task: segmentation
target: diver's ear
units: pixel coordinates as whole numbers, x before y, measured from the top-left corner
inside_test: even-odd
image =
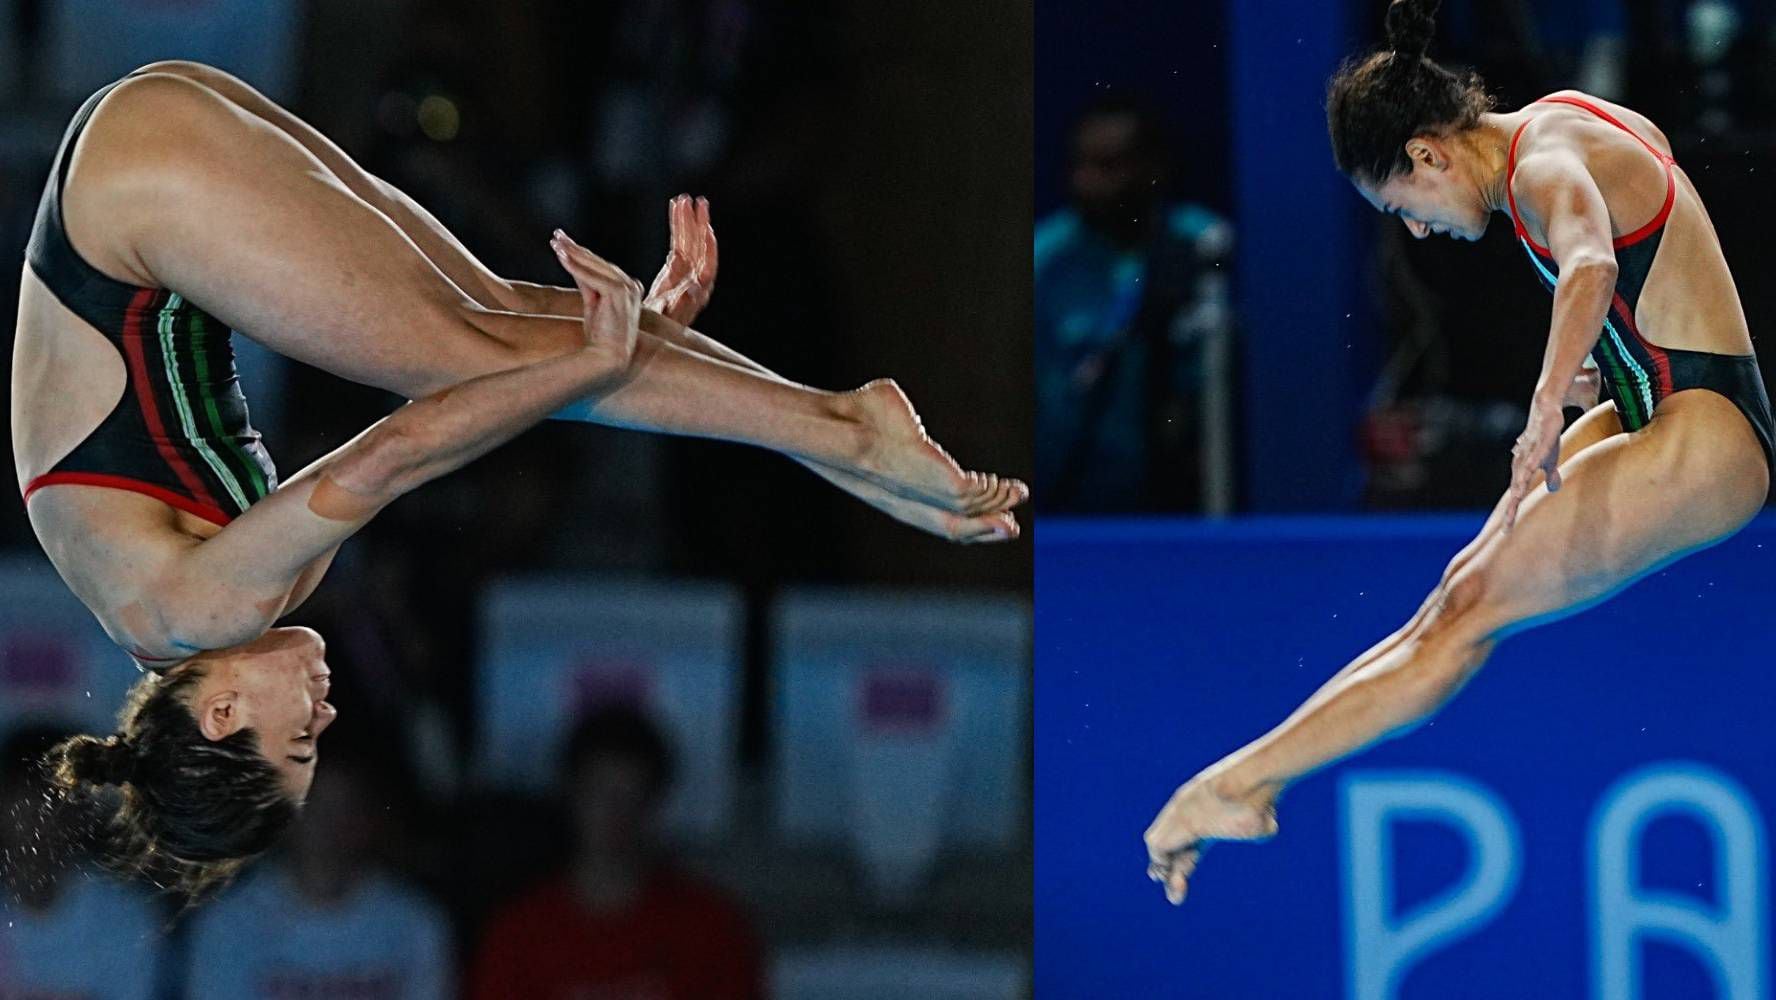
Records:
[[[240,712],[239,693],[233,690],[224,690],[210,694],[199,701],[195,710],[200,731],[206,739],[216,743],[245,727]]]
[[[1434,170],[1440,170],[1448,165],[1448,158],[1435,140],[1430,137],[1421,135],[1410,138],[1405,145],[1405,152],[1415,169],[1420,166]]]

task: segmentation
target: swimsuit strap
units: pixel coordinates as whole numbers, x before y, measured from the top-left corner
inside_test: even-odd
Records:
[[[1587,111],[1632,136],[1657,158],[1669,166],[1675,163],[1674,158],[1655,147],[1631,128],[1595,104],[1580,98],[1560,95],[1551,95],[1533,103],[1560,103],[1575,106]]]
[[[1665,199],[1657,215],[1646,224],[1627,234],[1612,241],[1614,248],[1621,249],[1639,242],[1661,229],[1668,220],[1675,203],[1676,184],[1674,171],[1675,159],[1653,145],[1627,125],[1590,101],[1570,96],[1552,95],[1532,103],[1557,103],[1571,105],[1586,111],[1632,136],[1662,164],[1666,174],[1667,188]],[[1552,256],[1551,251],[1530,239],[1518,213],[1511,185],[1514,174],[1515,156],[1520,136],[1530,122],[1526,121],[1514,132],[1509,148],[1507,164],[1507,197],[1516,234],[1532,249],[1544,256]]]
[[[1520,138],[1529,121],[1525,120],[1513,134],[1508,150],[1507,165],[1507,199],[1515,234],[1527,245],[1544,255],[1551,256],[1549,252],[1535,243],[1530,237],[1521,220],[1514,198],[1513,183],[1515,167],[1515,158]]]

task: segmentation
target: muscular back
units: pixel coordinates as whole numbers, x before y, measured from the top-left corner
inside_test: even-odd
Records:
[[[1718,239],[1701,198],[1680,164],[1674,171],[1676,189],[1673,207],[1635,311],[1635,322],[1644,336],[1658,347],[1724,354],[1751,354],[1751,342],[1737,291]],[[1614,236],[1631,233],[1658,215],[1667,191],[1663,166],[1633,136],[1590,113],[1568,104],[1532,105],[1535,117],[1521,135],[1518,162],[1540,149],[1564,145],[1576,151],[1597,183],[1609,212]],[[1669,140],[1650,120],[1630,109],[1573,91],[1560,94],[1579,97],[1607,111],[1654,147],[1670,154]]]

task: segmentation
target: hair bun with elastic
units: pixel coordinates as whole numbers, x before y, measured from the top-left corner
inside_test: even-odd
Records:
[[[1435,15],[1441,0],[1392,0],[1387,11],[1385,25],[1389,47],[1397,53],[1417,58],[1425,56],[1435,31]]]
[[[68,760],[73,774],[81,781],[101,786],[110,785],[120,786],[134,781],[137,758],[134,748],[118,736],[112,736],[102,740],[89,738],[79,740],[68,748]]]

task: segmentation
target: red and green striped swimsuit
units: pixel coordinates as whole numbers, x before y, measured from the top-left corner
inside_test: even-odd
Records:
[[[1749,420],[1776,472],[1776,427],[1755,354],[1733,355],[1662,348],[1643,338],[1635,323],[1635,310],[1676,199],[1675,161],[1607,112],[1588,101],[1568,96],[1549,96],[1535,103],[1560,103],[1579,107],[1635,137],[1663,166],[1668,186],[1659,214],[1640,228],[1612,241],[1619,275],[1602,331],[1591,353],[1625,430],[1636,431],[1650,422],[1660,401],[1677,391],[1704,387],[1729,398]],[[1514,174],[1517,147],[1526,121],[1511,138],[1507,164],[1507,195],[1515,231],[1543,283],[1552,291],[1558,283],[1558,266],[1550,250],[1533,240],[1521,220],[1510,185]]]
[[[73,146],[96,105],[114,84],[94,93],[77,112],[64,137],[39,208],[26,253],[28,266],[59,301],[109,339],[125,359],[126,389],[115,408],[95,430],[47,473],[26,484],[24,497],[45,485],[70,484],[118,488],[144,494],[222,526],[277,488],[276,466],[248,420],[247,405],[236,375],[229,327],[173,290],[140,288],[107,277],[82,258],[69,241],[63,221],[61,195]]]

